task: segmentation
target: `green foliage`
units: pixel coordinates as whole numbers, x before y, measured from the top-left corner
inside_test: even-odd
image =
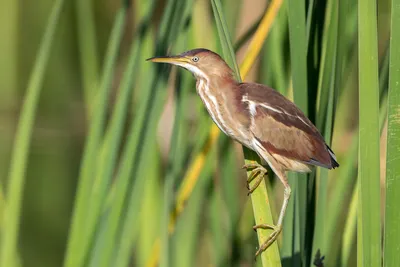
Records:
[[[384,226],[385,224],[384,248],[383,252],[385,256],[384,261],[384,266],[394,266],[400,262],[400,256],[398,252],[399,246],[397,241],[400,236],[400,231],[396,223],[399,221],[399,215],[394,204],[398,201],[398,195],[396,192],[400,186],[399,182],[400,164],[400,80],[400,54],[396,49],[400,44],[400,1],[392,0],[391,28],[390,55],[389,87],[388,102],[388,124],[387,145],[386,178],[386,190],[385,217]]]
[[[18,252],[17,244],[18,244],[20,221],[22,206],[23,188],[24,188],[30,142],[32,134],[35,116],[43,84],[43,80],[51,49],[63,4],[64,0],[59,0],[54,3],[44,35],[38,52],[36,61],[30,76],[15,137],[8,179],[7,197],[5,201],[3,218],[4,222],[1,234],[1,266],[13,266],[18,264],[17,258]]]
[[[263,9],[260,1],[178,0],[156,1],[40,1],[35,4],[6,0],[0,2],[0,161],[0,266],[74,266],[164,266],[312,266],[319,250],[325,266],[400,266],[398,215],[400,164],[399,110],[400,102],[400,15],[399,0],[328,0],[300,0],[272,1]],[[238,80],[248,54],[258,55],[259,64],[251,61],[251,79],[271,86],[294,101],[312,120],[337,156],[340,167],[334,170],[318,169],[309,174],[288,173],[292,193],[280,238],[255,263],[254,254],[259,243],[270,231],[252,231],[254,223],[276,222],[283,198],[282,184],[271,173],[250,198],[246,196],[243,152],[227,138],[217,132],[194,90],[195,81],[189,73],[162,65],[151,64],[144,59],[156,56],[179,53],[197,47],[209,48],[221,54],[234,70]],[[256,40],[261,52],[247,42],[266,27],[264,19],[269,9],[278,6],[269,34]],[[255,154],[245,148],[244,159],[259,160]],[[244,61],[239,55],[241,51],[246,52]],[[391,16],[385,7],[391,3]],[[246,71],[242,78],[250,82]]]
[[[117,54],[121,41],[127,10],[127,6],[123,5],[117,14],[110,38],[110,40],[105,58],[106,58],[102,75],[99,85],[97,97],[94,112],[84,150],[80,172],[78,189],[75,207],[66,257],[65,266],[83,266],[88,253],[91,240],[95,231],[105,197],[107,188],[111,177],[111,173],[104,169],[99,175],[96,170],[103,167],[103,159],[97,166],[96,161],[101,153],[101,142],[104,128],[106,113],[107,101],[109,94],[116,62]],[[105,157],[105,154],[101,154],[100,157]],[[112,161],[106,163],[112,165]],[[84,225],[88,227],[81,227]]]
[[[307,77],[307,53],[306,32],[305,1],[288,0],[287,4],[289,24],[289,33],[291,62],[293,87],[293,99],[297,106],[307,115],[308,113],[308,90],[309,92]],[[290,184],[292,188],[292,192],[291,203],[289,203],[287,213],[294,214],[291,220],[285,220],[283,234],[289,237],[283,245],[283,258],[288,258],[283,266],[290,266],[303,263],[304,255],[304,247],[307,218],[307,195],[309,181],[306,174],[289,173],[288,178]],[[290,224],[291,226],[285,227]]]
[[[379,92],[378,69],[378,45],[377,34],[376,1],[359,1],[359,8],[359,80],[359,160],[358,183],[358,240],[359,248],[357,252],[359,264],[363,266],[379,266],[381,262],[381,225],[380,215],[381,198],[380,193],[380,183],[379,179],[380,173],[379,148]]]

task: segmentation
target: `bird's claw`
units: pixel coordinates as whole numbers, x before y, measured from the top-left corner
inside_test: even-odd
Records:
[[[256,225],[252,228],[256,231],[259,229],[266,229],[273,230],[273,231],[259,248],[255,254],[255,258],[267,249],[275,241],[282,230],[282,228],[281,226],[277,226],[265,224],[258,224],[260,225]]]
[[[253,226],[253,230],[256,231],[259,229],[270,230],[279,230],[281,227],[273,225],[267,224],[260,224]]]
[[[247,163],[243,165],[242,168],[242,169],[246,169],[247,170],[256,168],[260,166],[260,164],[258,163]]]
[[[262,166],[258,164],[257,166],[253,166],[252,164],[251,168],[253,168],[249,174],[247,180],[246,186],[248,190],[248,195],[250,195],[259,185],[263,179],[265,174],[267,173],[267,170]],[[257,179],[253,186],[251,187],[250,188],[250,183],[255,179]]]

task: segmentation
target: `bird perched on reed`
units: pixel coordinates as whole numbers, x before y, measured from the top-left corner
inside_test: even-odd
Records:
[[[197,92],[204,104],[212,119],[222,132],[255,152],[266,161],[273,171],[284,185],[284,198],[277,224],[273,226],[264,224],[257,225],[253,228],[273,229],[274,230],[257,251],[256,256],[267,249],[276,239],[282,229],[282,223],[291,193],[285,171],[309,172],[312,165],[331,169],[339,166],[333,152],[328,146],[317,129],[296,105],[275,90],[261,84],[253,83],[241,83],[235,80],[233,71],[219,55],[207,49],[194,49],[175,56],[154,57],[147,60],[154,62],[174,64],[188,70],[195,76]],[[264,167],[258,164],[252,164],[243,166],[253,171],[248,180],[258,177],[253,187],[249,189],[250,193],[254,191],[267,171]]]

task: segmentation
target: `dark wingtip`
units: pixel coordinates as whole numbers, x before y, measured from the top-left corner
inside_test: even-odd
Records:
[[[326,146],[330,155],[331,161],[331,167],[334,169],[340,166],[338,162],[337,161],[336,157],[334,153],[327,144]]]
[[[340,166],[338,162],[334,159],[331,158],[332,162],[332,168],[334,169]]]

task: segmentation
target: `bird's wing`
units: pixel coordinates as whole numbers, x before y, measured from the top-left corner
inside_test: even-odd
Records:
[[[330,169],[338,166],[333,153],[326,144],[323,138],[315,127],[299,108],[276,91],[261,84],[247,83],[243,83],[240,85],[243,95],[243,102],[247,103],[250,112],[252,116],[252,122],[251,129],[255,137],[269,153],[279,155],[294,160],[312,165],[316,165]]]

